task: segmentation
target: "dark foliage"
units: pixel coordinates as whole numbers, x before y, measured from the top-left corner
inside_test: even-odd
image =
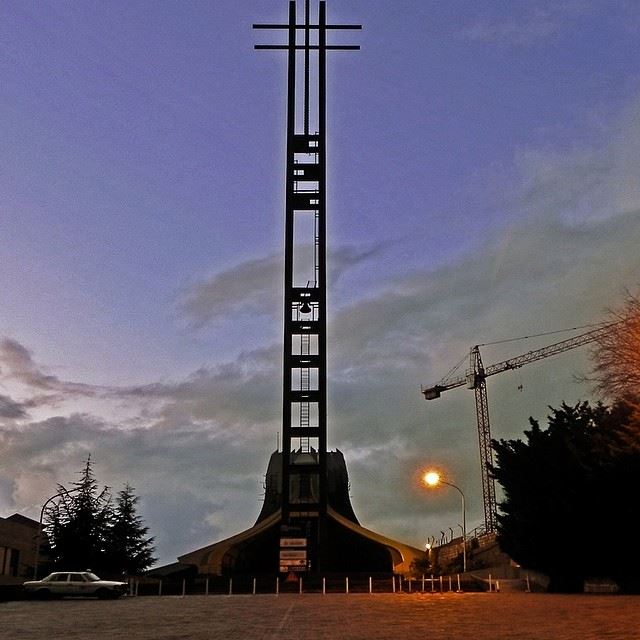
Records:
[[[62,485],[58,485],[58,491],[61,495],[58,501],[49,508],[46,519],[46,529],[51,547],[54,567],[78,570],[89,569],[100,571],[106,567],[106,532],[111,518],[111,498],[107,486],[99,491],[93,471],[90,456],[81,472],[79,481],[72,483],[72,487],[68,489]]]
[[[156,561],[153,555],[153,538],[147,537],[148,527],[144,526],[136,511],[136,505],[138,501],[131,486],[127,485],[118,494],[107,536],[107,556],[109,567],[127,575],[139,575]]]
[[[138,499],[128,485],[118,495],[115,506],[108,486],[99,491],[90,456],[80,474],[80,480],[68,488],[58,485],[59,499],[46,511],[45,528],[51,549],[53,568],[60,570],[83,570],[90,569],[103,577],[110,577],[140,573],[154,562],[153,553],[153,538],[146,538],[147,530],[136,513],[136,504]]]
[[[547,429],[543,430],[535,420],[530,419],[531,429],[525,432],[525,439],[492,441],[497,458],[492,473],[503,488],[505,499],[500,505],[501,512],[498,516],[498,534],[502,549],[523,566],[550,575],[551,589],[559,591],[579,591],[587,577],[605,577],[615,579],[626,591],[638,591],[640,587],[640,562],[635,531],[637,501],[635,497],[640,486],[640,440],[631,408],[621,402],[609,408],[601,404],[593,406],[585,402],[574,406],[563,405],[549,416]]]

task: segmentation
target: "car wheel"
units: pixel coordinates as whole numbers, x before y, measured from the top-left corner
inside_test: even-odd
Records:
[[[44,600],[49,599],[50,599],[52,595],[50,590],[48,589],[38,589],[34,594],[36,598]]]
[[[118,596],[111,590],[105,588],[101,588],[96,592],[96,596],[100,599],[112,599]]]

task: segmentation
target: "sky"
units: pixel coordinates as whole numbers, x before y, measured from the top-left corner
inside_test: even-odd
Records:
[[[275,35],[252,29],[252,24],[287,21],[285,0],[76,0],[3,0],[0,14],[0,517],[18,512],[36,519],[59,482],[69,487],[91,454],[97,479],[117,491],[129,482],[140,498],[139,511],[155,539],[159,564],[248,528],[259,514],[268,457],[277,447],[281,416],[283,245],[286,60],[283,53],[252,49]],[[328,67],[328,445],[345,453],[354,509],[363,526],[417,546],[461,523],[459,494],[452,490],[426,491],[417,481],[420,470],[435,465],[466,494],[468,530],[482,524],[482,493],[472,392],[461,387],[427,403],[420,390],[444,377],[472,346],[600,323],[640,284],[640,4],[623,0],[506,1],[328,0],[328,21],[363,24],[363,30],[334,36],[362,50],[331,52]],[[488,379],[492,437],[521,438],[531,416],[544,423],[550,406],[596,399],[588,381],[589,349],[585,347]],[[570,337],[572,333],[555,334],[480,348],[485,365]]]

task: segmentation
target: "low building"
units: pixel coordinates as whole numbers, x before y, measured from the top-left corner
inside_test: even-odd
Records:
[[[36,521],[17,513],[5,518],[0,518],[0,584],[16,584],[32,577],[35,563],[38,533],[40,524]],[[44,562],[41,555],[40,563]]]
[[[200,575],[223,576],[296,572],[316,574],[320,571],[309,559],[309,549],[314,543],[318,546],[317,555],[323,557],[322,572],[332,574],[411,574],[414,561],[424,560],[425,551],[389,538],[361,526],[352,507],[349,494],[349,482],[345,459],[340,450],[327,452],[327,487],[328,495],[325,521],[326,535],[324,548],[306,531],[291,528],[282,521],[282,481],[283,453],[277,451],[272,454],[267,469],[263,507],[254,525],[243,532],[180,556],[177,564],[171,565],[177,572],[190,569]],[[290,480],[291,495],[302,495],[303,490],[312,493],[318,489],[311,484],[303,487],[300,474]],[[159,575],[163,567],[152,571],[149,575]]]

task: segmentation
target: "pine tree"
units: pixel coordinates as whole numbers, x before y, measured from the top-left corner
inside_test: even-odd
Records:
[[[154,537],[147,537],[148,527],[144,526],[141,518],[137,514],[137,503],[139,499],[134,493],[134,488],[127,484],[118,494],[110,525],[108,536],[108,559],[110,571],[121,574],[132,575],[137,575],[141,573],[155,562],[153,542]]]
[[[106,568],[106,549],[108,529],[112,511],[111,497],[108,486],[98,491],[98,484],[93,472],[91,456],[89,456],[77,482],[72,483],[72,487],[68,489],[62,485],[58,485],[58,491],[61,495],[59,501],[51,506],[47,514],[46,529],[52,551],[54,566],[58,569],[80,570],[89,569],[100,571]]]

